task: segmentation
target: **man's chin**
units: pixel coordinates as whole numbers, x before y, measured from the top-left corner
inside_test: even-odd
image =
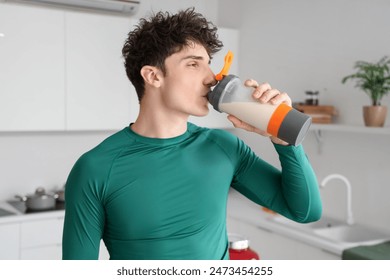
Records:
[[[207,116],[209,112],[209,108],[207,107],[203,110],[198,112],[194,112],[190,115],[197,117],[203,117]]]

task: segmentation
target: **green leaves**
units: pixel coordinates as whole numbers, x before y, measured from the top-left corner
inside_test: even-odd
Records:
[[[363,90],[370,98],[372,102],[372,105],[380,105],[381,100],[384,96],[390,92],[390,59],[386,56],[385,56],[376,63],[371,63],[363,61],[357,61],[354,67],[358,71],[355,73],[347,76],[342,79],[343,84],[350,80],[356,80],[355,86]]]

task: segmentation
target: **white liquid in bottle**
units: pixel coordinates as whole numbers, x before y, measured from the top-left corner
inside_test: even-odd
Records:
[[[258,102],[232,102],[230,103],[223,103],[219,105],[220,109],[222,111],[237,117],[241,120],[258,128],[265,131],[267,130],[269,120],[274,112],[275,110],[275,106],[270,104],[265,104]]]

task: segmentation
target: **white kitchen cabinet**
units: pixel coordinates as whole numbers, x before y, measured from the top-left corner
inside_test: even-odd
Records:
[[[64,215],[65,211],[53,211],[34,214],[16,215],[9,218],[7,222],[0,218],[0,260],[15,260],[19,259],[26,260],[62,260],[62,242]],[[101,240],[99,256],[99,260],[109,260],[109,254],[103,241]]]
[[[340,259],[340,256],[325,251],[319,248],[312,246],[303,243],[260,228],[253,225],[231,217],[228,218],[228,232],[241,234],[250,240],[250,247],[258,253],[261,259],[268,260],[335,260]]]
[[[62,245],[63,217],[58,218],[53,218],[38,220],[26,221],[21,223],[20,228],[20,259],[37,259],[39,260],[54,259],[60,260],[62,257]]]
[[[65,126],[64,87],[64,53],[65,49],[63,12],[57,10],[9,4],[0,3],[0,127],[1,131],[63,130]]]
[[[138,100],[135,90],[126,75],[121,51],[128,32],[133,28],[134,22],[128,18],[108,15],[71,12],[66,12],[65,16],[66,44],[66,87],[67,95],[66,99],[67,121],[66,126],[67,130],[88,130],[121,129],[133,121],[138,114]]]
[[[230,69],[229,74],[239,75],[238,59],[239,47],[239,31],[235,29],[223,28],[219,28],[218,31],[219,39],[223,42],[224,46],[222,50],[216,54],[214,56],[211,63],[211,67],[212,71],[216,74],[220,72],[224,64],[224,60],[225,56],[229,50],[233,52],[234,55],[233,62]],[[212,128],[231,128],[233,127],[230,121],[227,120],[227,114],[218,112],[209,104],[209,114],[204,117],[197,117],[191,116],[189,121],[201,126]]]
[[[40,247],[34,248],[25,248],[21,250],[20,255],[20,259],[23,260],[61,260],[62,258],[62,251],[61,244],[56,244],[58,245],[48,245]]]
[[[20,235],[19,224],[17,223],[10,223],[8,224],[0,224],[0,260],[14,260],[19,259],[19,243]]]
[[[99,260],[109,260],[110,258],[110,256],[106,247],[102,239],[100,243],[99,256]]]

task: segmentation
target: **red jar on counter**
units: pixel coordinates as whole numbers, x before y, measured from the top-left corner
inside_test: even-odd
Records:
[[[249,247],[249,240],[242,236],[237,234],[230,234],[228,235],[229,243],[229,250],[230,260],[259,260],[260,258],[258,254]]]

